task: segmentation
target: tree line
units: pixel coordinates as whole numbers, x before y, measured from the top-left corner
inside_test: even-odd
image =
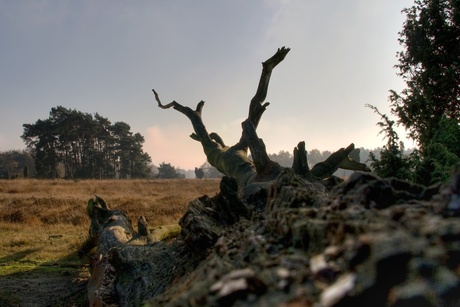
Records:
[[[96,113],[94,115],[60,106],[51,109],[49,118],[43,120],[39,119],[34,124],[23,124],[23,133],[21,137],[25,142],[30,153],[34,160],[35,172],[35,178],[54,178],[62,177],[67,179],[86,178],[102,179],[117,178],[144,178],[150,175],[149,165],[151,158],[147,153],[143,152],[142,145],[145,140],[141,134],[131,132],[129,125],[123,122],[116,122],[112,124],[108,119]]]
[[[52,108],[47,119],[40,119],[32,124],[23,124],[23,133],[21,137],[28,148],[22,151],[14,150],[0,152],[0,178],[10,179],[19,177],[80,179],[145,178],[172,179],[190,177],[194,172],[174,167],[169,163],[163,162],[156,166],[152,164],[150,156],[143,152],[144,137],[140,134],[131,132],[129,125],[123,122],[117,122],[113,124],[106,118],[97,113],[93,114],[86,113],[73,109],[59,106]],[[199,178],[219,178],[223,175],[206,161],[200,166],[195,169],[195,176]],[[293,161],[293,155],[286,150],[278,153],[269,155],[271,159],[283,166],[290,167]],[[314,164],[323,161],[330,155],[330,151],[321,151],[314,149],[309,152],[309,163]],[[362,153],[368,156],[369,150],[361,148]],[[358,156],[353,158],[360,161],[359,152]]]
[[[156,166],[152,164],[150,156],[143,152],[144,137],[138,133],[131,132],[129,125],[123,122],[117,122],[113,124],[107,119],[97,113],[93,115],[59,106],[51,109],[49,118],[43,120],[39,119],[34,124],[23,124],[24,131],[22,137],[27,146],[26,150],[11,150],[0,153],[0,178],[11,179],[22,177],[26,178],[105,179],[147,178],[168,179],[175,179],[195,176],[197,178],[219,178],[223,176],[218,170],[206,161],[194,170],[185,170],[175,167],[169,163],[163,162]],[[361,148],[353,151],[350,155],[353,159],[359,162],[369,162],[371,157],[380,158],[380,148],[372,150]],[[293,162],[293,154],[282,149],[279,153],[269,154],[269,158],[282,166],[291,167]],[[331,151],[313,149],[307,153],[310,166],[325,160],[331,155]],[[337,176],[347,176],[351,172],[343,171]]]
[[[31,150],[11,150],[0,153],[0,178],[7,179],[12,179],[20,177],[41,178],[50,178],[48,177],[41,177],[36,175],[34,157]],[[147,165],[148,171],[143,178],[160,179],[176,179],[194,176],[198,178],[220,178],[224,175],[206,161],[194,170],[186,170],[173,166],[171,163],[163,162],[157,166],[150,163]],[[372,150],[360,147],[362,148],[356,150],[351,154],[354,160],[370,164],[370,160],[371,154],[375,157],[379,158],[381,148],[377,148]],[[277,162],[282,166],[291,167],[293,162],[293,154],[287,151],[282,150],[277,153],[269,154],[271,160]],[[330,150],[321,151],[317,149],[312,149],[308,154],[310,167],[311,166],[325,160],[332,154]],[[343,171],[337,176],[344,176],[349,175],[350,171]],[[57,167],[59,173],[65,169],[62,164]],[[24,172],[25,168],[28,171]]]

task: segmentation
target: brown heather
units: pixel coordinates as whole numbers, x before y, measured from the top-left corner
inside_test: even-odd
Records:
[[[103,198],[111,209],[123,210],[137,228],[136,222],[139,216],[144,215],[151,226],[158,226],[177,222],[184,213],[189,201],[206,194],[211,196],[217,193],[219,185],[219,179],[204,180],[192,179],[158,180],[82,180],[78,181],[19,179],[15,180],[0,180],[0,265],[7,269],[5,264],[14,261],[41,263],[47,263],[54,261],[62,262],[66,259],[72,262],[78,261],[74,254],[86,237],[90,221],[86,214],[86,207],[88,200],[96,194]],[[4,270],[0,270],[0,276],[11,273]]]

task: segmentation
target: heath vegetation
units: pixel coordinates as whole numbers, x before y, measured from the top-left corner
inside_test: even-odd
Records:
[[[88,270],[86,260],[82,261],[77,256],[77,251],[86,238],[90,221],[86,214],[87,201],[96,194],[102,197],[112,209],[122,210],[133,219],[135,228],[138,216],[144,215],[151,226],[158,226],[166,224],[176,223],[186,210],[189,201],[206,194],[213,195],[218,191],[219,179],[198,180],[194,179],[158,180],[84,180],[78,181],[56,180],[17,179],[15,180],[0,180],[0,286],[0,305],[7,303],[14,306],[16,301],[25,304],[41,304],[34,299],[43,300],[56,294],[56,285],[52,286],[54,281],[61,283],[60,287],[68,287],[70,280],[79,280],[81,285],[73,290],[84,295]],[[39,278],[40,290],[29,287]]]

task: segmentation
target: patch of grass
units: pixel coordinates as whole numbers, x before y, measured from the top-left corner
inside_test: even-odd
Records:
[[[206,194],[213,195],[218,192],[220,179],[199,180],[195,179],[149,180],[82,180],[76,181],[58,180],[16,179],[14,180],[0,180],[0,271],[0,275],[5,273],[5,262],[15,261],[17,266],[12,266],[7,270],[9,274],[16,270],[21,271],[20,266],[28,270],[30,265],[27,261],[34,263],[57,262],[60,266],[64,263],[80,263],[76,253],[78,249],[87,237],[90,221],[86,214],[86,207],[88,200],[96,194],[103,198],[111,209],[123,210],[137,228],[137,219],[143,214],[152,227],[176,223],[185,212],[189,201]]]
[[[0,263],[0,276],[3,276],[28,272],[36,269],[40,266],[36,263],[31,261],[10,261],[8,262],[4,262]]]

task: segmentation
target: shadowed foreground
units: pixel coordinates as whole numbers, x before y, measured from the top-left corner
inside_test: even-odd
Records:
[[[365,173],[355,173],[351,178],[328,193],[317,191],[301,178],[286,170],[272,184],[265,204],[255,206],[242,203],[236,196],[238,191],[236,183],[228,178],[222,178],[220,193],[212,198],[205,196],[190,202],[188,210],[179,222],[182,229],[181,235],[169,243],[162,242],[138,246],[126,244],[111,249],[98,265],[105,280],[95,295],[100,302],[125,306],[138,305],[144,302],[151,306],[215,306],[219,305],[254,306],[301,304],[306,306],[457,306],[460,302],[460,226],[457,209],[451,204],[452,194],[450,186],[427,188],[392,179],[384,180]]]

